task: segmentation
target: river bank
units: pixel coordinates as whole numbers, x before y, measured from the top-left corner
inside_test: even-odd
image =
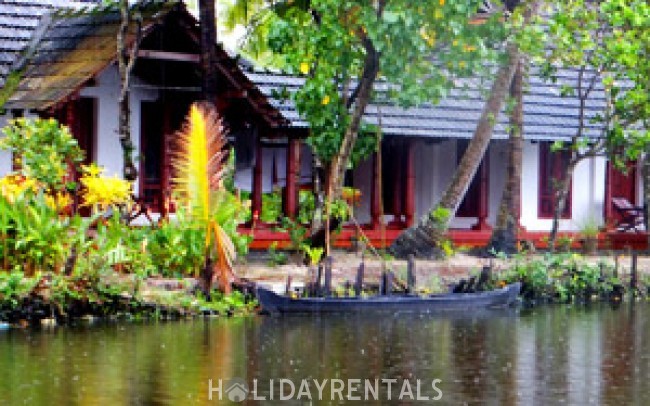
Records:
[[[224,316],[252,314],[256,312],[256,304],[253,295],[235,291],[230,297],[215,293],[209,301],[201,295],[196,278],[140,277],[134,274],[111,273],[93,277],[65,276],[51,274],[28,277],[16,272],[0,275],[0,321],[15,326],[73,324],[80,321],[100,319],[123,320],[192,318],[206,316]],[[416,290],[422,294],[446,293],[450,288],[477,278],[482,270],[490,269],[488,288],[516,281],[523,281],[522,297],[528,304],[581,302],[599,300],[619,300],[632,292],[641,297],[647,296],[650,279],[650,257],[637,257],[635,278],[631,257],[618,255],[584,256],[569,253],[551,255],[547,254],[521,255],[509,258],[483,258],[463,253],[459,253],[445,260],[415,260]],[[296,258],[293,264],[278,265],[267,255],[250,255],[247,261],[237,266],[237,275],[248,283],[265,286],[279,292],[287,291],[287,281],[291,290],[300,292],[304,286],[315,279],[316,267],[303,266]],[[346,252],[337,252],[332,258],[332,287],[336,295],[348,295],[356,277],[359,264],[364,263],[364,284],[377,285],[384,270],[391,270],[399,280],[406,280],[407,261],[374,257],[369,258]]]

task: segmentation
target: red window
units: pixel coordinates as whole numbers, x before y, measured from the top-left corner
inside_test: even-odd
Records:
[[[551,151],[552,142],[540,142],[540,161],[539,184],[538,209],[538,218],[553,218],[556,195],[556,191],[560,181],[565,176],[567,167],[570,160],[570,152],[565,150],[559,151]],[[572,184],[570,184],[569,191],[564,210],[559,218],[571,218],[572,194]]]

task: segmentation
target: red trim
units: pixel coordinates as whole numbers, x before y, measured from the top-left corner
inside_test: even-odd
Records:
[[[570,158],[570,151],[551,151],[552,142],[539,142],[539,165],[538,188],[538,218],[543,219],[552,219],[554,215],[555,189],[554,184],[564,175]],[[569,220],[572,216],[572,181],[569,186],[569,191],[564,211],[560,218]]]
[[[245,227],[240,227],[239,232],[255,236],[249,248],[255,250],[265,250],[274,244],[277,248],[286,249],[291,247],[291,240],[287,232],[279,232],[274,229],[260,227],[253,229]],[[634,249],[645,249],[648,240],[646,233],[622,233],[613,232],[609,233],[601,233],[598,238],[598,245],[600,249],[623,249],[627,247]],[[476,231],[463,229],[451,229],[449,233],[449,237],[455,245],[466,247],[484,247],[489,241],[491,237],[491,230]],[[401,233],[402,229],[388,227],[384,230],[365,228],[363,230],[364,234],[376,248],[382,248],[390,245]],[[360,234],[353,228],[345,227],[342,231],[334,237],[333,247],[351,249]],[[538,248],[544,249],[548,247],[546,240],[549,232],[539,231],[530,232],[522,231],[519,237],[519,241],[530,241]],[[574,238],[572,248],[577,250],[581,248],[580,235],[575,232],[561,232],[558,236],[569,236]]]

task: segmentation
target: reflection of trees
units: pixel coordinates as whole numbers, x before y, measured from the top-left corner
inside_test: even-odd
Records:
[[[50,331],[11,331],[0,334],[0,404],[160,404],[207,403],[207,379],[240,377],[265,383],[270,379],[344,379],[419,378],[426,381],[440,378],[444,404],[473,403],[515,404],[519,393],[523,404],[579,403],[593,399],[609,404],[648,404],[650,369],[650,333],[647,305],[638,303],[635,307],[624,306],[615,311],[602,307],[592,309],[559,307],[539,308],[531,315],[519,318],[494,315],[487,317],[426,317],[410,315],[370,315],[318,317],[262,317],[148,324],[122,324],[58,329]]]
[[[602,399],[608,401],[619,400],[629,404],[636,404],[640,401],[633,385],[639,378],[635,372],[635,367],[642,364],[639,357],[643,352],[644,348],[638,348],[636,340],[636,320],[637,316],[636,305],[624,306],[614,311],[603,311],[601,351],[602,355],[601,371],[602,379]],[[646,353],[649,348],[645,347]]]

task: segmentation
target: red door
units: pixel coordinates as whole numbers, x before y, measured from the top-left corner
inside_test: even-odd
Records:
[[[627,164],[627,170],[625,173],[622,171],[615,168],[608,162],[608,172],[610,177],[610,188],[611,198],[626,198],[632,205],[636,205],[636,178],[637,173],[636,164],[632,162]],[[616,222],[620,220],[620,216],[612,206],[611,199],[610,198],[609,205],[610,214],[609,218],[613,218]]]

